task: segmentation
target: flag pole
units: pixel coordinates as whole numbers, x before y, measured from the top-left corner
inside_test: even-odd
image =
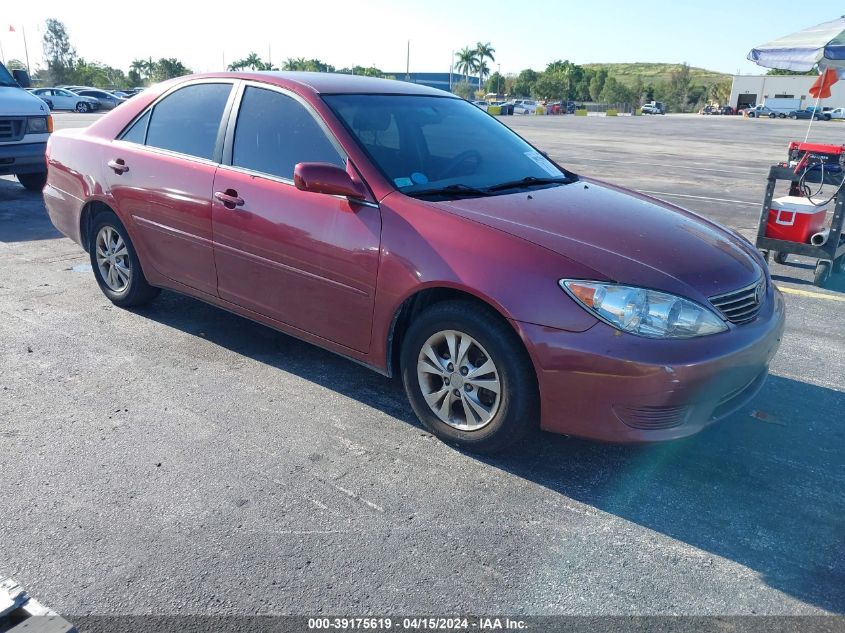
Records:
[[[25,50],[26,61],[27,67],[27,72],[31,77],[32,75],[28,53],[28,49],[25,32],[25,28],[22,24],[22,33]]]
[[[2,46],[2,41],[0,41],[0,59],[4,65],[6,61]]]

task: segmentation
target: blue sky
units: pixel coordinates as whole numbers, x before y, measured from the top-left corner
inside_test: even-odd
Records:
[[[581,62],[681,62],[729,73],[765,72],[744,59],[748,51],[754,46],[808,26],[839,17],[833,3],[798,3],[793,0],[714,3],[641,0],[636,2],[615,0],[417,0],[324,0],[307,2],[256,0],[188,2],[148,0],[139,11],[119,3],[54,0],[27,3],[4,1],[0,38],[6,57],[24,57],[20,26],[26,29],[32,63],[41,62],[40,27],[48,16],[64,20],[80,55],[126,69],[133,57],[178,57],[198,71],[218,70],[226,63],[255,51],[277,63],[287,57],[316,57],[337,66],[373,64],[387,71],[404,70],[406,41],[411,40],[411,71],[448,71],[452,51],[481,40],[493,43],[503,72],[516,72],[529,66],[539,70],[555,58]],[[8,33],[8,23],[17,26],[17,33]]]

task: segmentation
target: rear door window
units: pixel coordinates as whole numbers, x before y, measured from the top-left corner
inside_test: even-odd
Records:
[[[146,145],[210,160],[214,159],[214,153],[222,118],[232,87],[230,83],[204,83],[190,85],[175,91],[157,103],[152,110],[146,133]]]

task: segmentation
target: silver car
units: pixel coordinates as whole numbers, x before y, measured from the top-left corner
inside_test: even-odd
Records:
[[[79,95],[69,90],[61,88],[37,88],[31,91],[35,95],[49,101],[52,105],[52,109],[59,110],[73,110],[79,112],[89,112],[99,110],[100,104],[96,98]]]

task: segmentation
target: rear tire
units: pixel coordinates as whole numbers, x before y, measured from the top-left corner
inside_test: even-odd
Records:
[[[774,256],[774,261],[779,264],[784,265],[788,262],[787,261],[788,253],[782,252],[777,252]]]
[[[535,372],[524,345],[510,325],[488,307],[467,301],[447,301],[430,306],[411,323],[404,337],[401,354],[401,372],[407,396],[414,411],[424,426],[440,439],[478,453],[491,453],[516,443],[539,420],[539,396]]]
[[[118,217],[112,212],[104,212],[95,216],[88,238],[90,261],[96,280],[102,291],[111,302],[121,307],[139,306],[148,303],[159,294],[160,289],[150,285],[145,278],[137,254],[124,226]]]
[[[35,192],[41,192],[46,184],[47,178],[47,173],[45,172],[36,173],[18,174],[17,178],[21,185],[25,187],[27,190]]]

